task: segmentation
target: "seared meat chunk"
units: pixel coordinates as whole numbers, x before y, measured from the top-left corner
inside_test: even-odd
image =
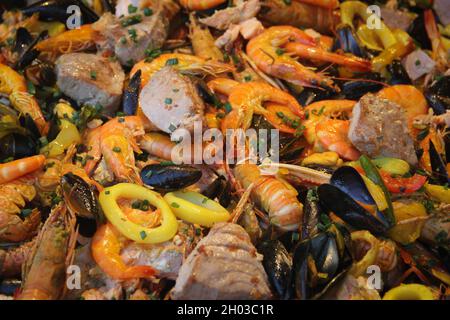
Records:
[[[92,27],[100,33],[96,41],[98,49],[102,51],[110,51],[114,53],[122,65],[132,66],[135,63],[145,58],[145,52],[161,48],[168,34],[169,22],[162,9],[155,12],[150,16],[146,16],[140,13],[120,18],[117,18],[113,15],[109,13],[104,14]],[[141,21],[138,23],[133,23],[129,21]]]
[[[155,126],[160,130],[169,133],[173,132],[176,128],[184,128],[191,132],[193,131],[193,125],[195,121],[201,121],[203,117],[204,107],[203,101],[198,94],[196,87],[188,77],[183,75],[170,66],[166,66],[154,74],[149,82],[145,85],[140,94],[141,107],[144,113],[151,122]]]
[[[213,226],[208,235],[200,241],[181,268],[172,295],[172,299],[198,299],[202,300],[223,299],[267,299],[271,297],[267,276],[259,259],[255,248],[252,244],[249,236],[241,226],[231,223],[218,223]]]
[[[367,94],[360,99],[353,109],[348,136],[351,141],[356,148],[363,153],[371,157],[377,157],[381,156],[399,158],[404,160],[412,165],[416,165],[418,161],[414,148],[413,140],[408,129],[405,112],[399,105],[395,103],[372,94]]]
[[[56,62],[57,85],[63,93],[75,100],[80,104],[89,104],[93,105],[100,104],[103,108],[105,114],[112,115],[117,109],[120,103],[125,76],[120,64],[109,59],[96,54],[80,53],[65,54],[59,57]]]
[[[211,16],[200,20],[200,22],[206,25],[217,29],[224,30],[228,29],[232,24],[238,24],[254,17],[257,15],[261,7],[260,0],[250,0],[248,1],[242,2],[236,6],[217,11]]]

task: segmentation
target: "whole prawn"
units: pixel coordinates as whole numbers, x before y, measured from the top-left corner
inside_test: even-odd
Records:
[[[251,198],[254,202],[268,213],[270,222],[284,230],[298,230],[302,220],[303,210],[303,205],[297,199],[297,193],[293,187],[273,176],[262,176],[260,170],[255,164],[240,164],[234,170],[234,174],[237,181],[246,189],[253,183],[253,188],[251,192]]]
[[[64,295],[64,291],[67,268],[72,261],[77,233],[75,230],[75,225],[76,221],[75,216],[70,213],[62,203],[54,208],[37,237],[36,243],[23,268],[21,293],[16,298],[20,300],[52,300],[60,298]]]

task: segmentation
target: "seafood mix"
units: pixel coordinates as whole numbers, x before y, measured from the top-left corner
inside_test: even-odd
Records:
[[[279,0],[55,0],[47,1],[0,1],[0,299],[30,300],[81,299],[88,300],[243,299],[446,300],[450,298],[450,68],[450,4],[448,0],[405,1]]]

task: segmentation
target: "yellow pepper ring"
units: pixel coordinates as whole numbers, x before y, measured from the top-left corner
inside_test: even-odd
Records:
[[[431,290],[426,286],[418,284],[401,284],[401,285],[392,289],[385,293],[383,300],[434,300],[435,298]]]
[[[227,210],[218,203],[206,197],[199,193],[190,191],[177,191],[168,193],[163,197],[171,207],[176,216],[181,219],[192,223],[207,227],[212,227],[214,223],[229,221],[230,215]]]
[[[100,193],[99,200],[101,207],[110,223],[116,227],[124,236],[136,242],[149,244],[167,241],[173,238],[177,232],[178,226],[177,220],[170,208],[164,200],[161,195],[142,186],[128,183],[122,183],[106,188]],[[117,204],[118,197],[131,198],[150,201],[148,202],[161,211],[162,217],[162,221],[160,226],[153,228],[146,228],[129,220]]]

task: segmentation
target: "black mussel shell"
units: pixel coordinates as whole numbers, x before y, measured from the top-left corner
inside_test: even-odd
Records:
[[[75,214],[82,217],[90,219],[97,219],[99,216],[99,209],[96,196],[95,195],[93,189],[88,183],[78,176],[72,173],[68,173],[63,175],[61,179],[61,186],[66,204],[69,209]]]
[[[330,232],[322,232],[311,238],[301,242],[295,247],[293,257],[293,283],[296,298],[305,300],[309,298],[332,280],[339,270],[341,261],[336,239],[334,234]],[[314,287],[310,286],[312,277],[317,278]],[[310,269],[311,260],[314,262],[315,270]],[[326,275],[325,278],[317,276],[314,272]]]
[[[337,28],[336,33],[336,39],[333,46],[333,51],[340,49],[346,53],[350,53],[354,55],[359,57],[366,58],[367,54],[365,50],[360,46],[356,38],[356,36],[352,28],[348,25],[344,25]]]
[[[276,240],[265,240],[257,248],[258,252],[262,254],[264,258],[262,263],[267,274],[271,285],[277,295],[281,299],[289,299],[292,295],[292,288],[291,284],[292,274],[292,259],[286,249],[280,241]]]
[[[378,82],[381,82],[382,80],[381,76],[377,73],[368,73],[360,76],[361,80],[353,80],[344,82],[341,86],[342,92],[341,92],[347,99],[354,100],[358,100],[367,93],[376,92],[383,88],[383,84]],[[366,81],[368,80],[374,80],[372,81]]]
[[[0,139],[0,157],[1,161],[5,161],[9,158],[19,159],[35,155],[37,146],[34,140],[27,136],[22,135],[17,133],[12,133],[5,136]]]
[[[30,134],[31,137],[36,140],[39,139],[40,135],[39,129],[37,127],[34,121],[30,115],[28,114],[22,114],[19,118],[19,122],[21,126],[27,129]]]
[[[405,69],[399,60],[394,60],[392,63],[387,66],[387,69],[391,76],[389,83],[390,85],[407,84],[411,84],[411,80],[408,75]]]
[[[56,80],[55,64],[45,61],[46,62],[37,60],[37,62],[29,66],[25,69],[25,73],[28,79],[36,85],[52,87],[56,82],[57,78]]]
[[[89,238],[93,237],[97,229],[97,223],[95,219],[91,219],[79,216],[77,216],[78,232],[81,236],[88,238]]]
[[[152,164],[143,168],[141,172],[141,178],[145,185],[151,186],[157,190],[166,191],[170,191],[182,189],[196,183],[201,178],[202,174],[201,170],[191,166],[183,165],[170,165]]]
[[[318,225],[320,216],[323,212],[319,202],[319,199],[317,194],[317,190],[313,189],[309,189],[307,192],[306,198],[304,202],[303,214],[302,233],[302,239],[310,238],[315,235],[319,232]]]
[[[431,42],[429,38],[425,28],[425,23],[424,14],[422,11],[418,16],[412,23],[410,26],[407,31],[410,36],[419,43],[422,49],[427,50],[431,50]]]
[[[326,89],[318,88],[304,88],[304,90],[298,95],[297,96],[297,100],[298,100],[300,104],[305,106],[314,102],[323,100],[328,99],[330,99],[336,95],[336,91]]]
[[[138,108],[139,91],[141,84],[141,70],[138,70],[132,77],[124,91],[123,100],[122,105],[124,114],[128,115],[132,115],[136,114],[137,106]]]
[[[217,198],[222,206],[226,207],[230,204],[231,198],[231,186],[229,182],[223,176],[219,176],[212,182],[206,190],[201,193],[206,197],[210,199],[214,199]]]
[[[440,182],[438,183],[446,184],[450,183],[450,181],[446,168],[446,164],[444,160],[440,154],[439,154],[434,145],[434,144],[430,138],[429,145],[429,149],[430,161],[433,173],[433,176]]]
[[[13,279],[6,279],[0,282],[0,294],[2,294],[8,296],[12,296],[20,289],[22,282],[21,280]]]
[[[29,31],[25,28],[21,27],[19,27],[16,32],[16,36],[14,48],[13,50],[16,52],[21,53],[26,50],[31,43],[33,42],[33,38]]]
[[[369,192],[363,180],[358,172],[352,167],[348,166],[344,166],[337,169],[332,175],[330,180],[330,184],[338,188],[353,198],[353,199],[367,204],[374,205],[375,201]]]
[[[450,76],[444,76],[438,80],[433,83],[425,92],[425,96],[428,102],[432,108],[435,114],[439,115],[444,113],[448,110],[450,110]]]
[[[40,1],[29,6],[21,10],[25,15],[31,15],[35,13],[39,13],[40,20],[45,21],[59,21],[65,24],[70,16],[74,14],[74,11],[67,10],[69,6],[74,5],[78,6],[81,12],[81,23],[84,24],[88,23],[92,23],[98,20],[98,15],[91,9],[87,6],[80,0],[50,0],[48,1]]]
[[[388,230],[387,226],[373,216],[347,194],[335,186],[328,184],[324,184],[318,187],[318,193],[321,205],[325,209],[334,213],[351,226],[357,229],[364,229],[368,230],[374,234],[383,234]]]

